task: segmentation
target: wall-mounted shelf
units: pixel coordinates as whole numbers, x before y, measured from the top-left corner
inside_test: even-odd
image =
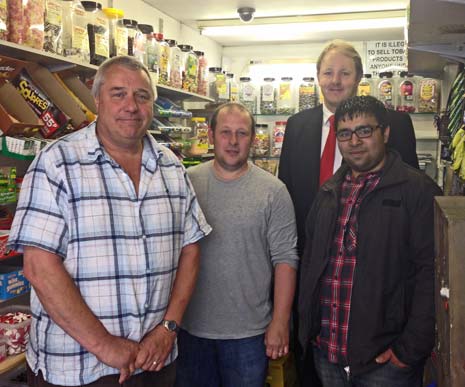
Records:
[[[98,67],[93,65],[80,62],[66,57],[21,45],[2,40],[0,40],[0,55],[12,57],[17,59],[29,61],[43,65],[53,72],[70,69],[78,73],[92,75],[97,71]],[[167,86],[157,85],[157,90],[159,94],[175,101],[185,101],[204,102],[213,102],[213,99],[194,93]]]
[[[48,68],[52,71],[59,71],[67,69],[70,69],[80,73],[94,74],[98,67],[93,65],[83,63],[66,57],[36,49],[2,40],[0,40],[0,55],[7,56],[22,60],[29,61],[40,64]]]

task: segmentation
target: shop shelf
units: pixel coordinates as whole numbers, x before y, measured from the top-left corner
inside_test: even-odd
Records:
[[[8,149],[6,141],[6,137],[2,137],[1,146],[1,154],[7,157],[22,160],[33,160],[35,157],[35,155],[24,155],[11,152]]]
[[[4,361],[0,362],[0,375],[4,374],[13,369],[19,366],[24,363],[25,363],[26,359],[26,354],[25,352],[20,354],[12,356],[8,356]]]
[[[98,67],[94,65],[84,63],[62,56],[42,51],[22,45],[0,40],[0,49],[1,55],[13,57],[19,59],[41,64],[53,72],[61,71],[66,69],[70,69],[77,73],[92,75],[97,71]],[[213,102],[213,99],[194,93],[167,86],[157,85],[157,90],[160,95],[165,96],[176,101],[180,101],[187,100],[197,102]]]
[[[0,40],[0,51],[2,55],[41,64],[46,67],[51,71],[59,71],[67,69],[70,69],[80,73],[95,73],[98,67],[93,65],[87,64],[59,55],[46,52],[11,42]]]

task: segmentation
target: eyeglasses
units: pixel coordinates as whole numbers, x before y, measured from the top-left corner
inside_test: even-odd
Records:
[[[372,136],[374,130],[383,126],[381,125],[377,125],[374,127],[366,125],[367,126],[361,126],[357,127],[353,130],[347,129],[342,129],[337,131],[336,134],[337,139],[341,142],[349,141],[351,140],[354,133],[356,134],[359,139],[362,138],[367,138]]]

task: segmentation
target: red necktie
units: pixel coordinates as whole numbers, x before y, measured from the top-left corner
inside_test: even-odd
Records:
[[[330,124],[330,128],[320,162],[320,177],[319,182],[320,186],[333,175],[334,163],[336,142],[335,129],[334,118],[333,114],[329,119]]]

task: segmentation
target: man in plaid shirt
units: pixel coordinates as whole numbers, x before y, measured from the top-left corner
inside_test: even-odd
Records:
[[[11,247],[24,252],[24,272],[32,284],[31,307],[33,318],[27,352],[28,378],[31,386],[76,386],[80,385],[109,386],[168,386],[174,385],[177,330],[194,287],[199,263],[198,241],[210,232],[185,171],[177,157],[147,133],[153,117],[153,104],[156,94],[147,69],[133,57],[111,58],[99,67],[94,82],[93,91],[98,110],[98,117],[96,122],[51,144],[34,160],[25,176],[9,241]]]
[[[299,339],[304,349],[313,351],[316,370],[325,387],[421,387],[423,365],[434,344],[434,297],[433,198],[442,192],[427,175],[402,162],[398,153],[385,147],[390,133],[385,106],[374,97],[352,97],[338,106],[335,116],[337,142],[345,162],[331,179],[322,186],[307,220],[307,241],[301,265],[299,316],[300,328]]]

